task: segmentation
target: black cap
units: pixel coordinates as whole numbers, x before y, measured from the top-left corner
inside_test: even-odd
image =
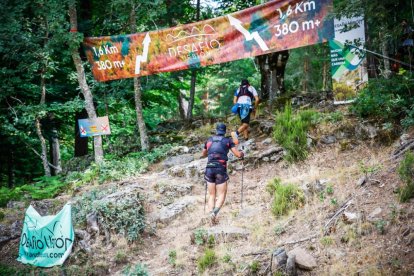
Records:
[[[246,79],[242,79],[241,84],[242,86],[247,85],[249,85],[249,81]]]
[[[226,132],[226,125],[223,123],[218,123],[216,126],[216,131],[217,135],[224,135]]]

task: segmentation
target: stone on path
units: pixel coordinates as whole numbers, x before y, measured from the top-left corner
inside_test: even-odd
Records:
[[[283,247],[276,249],[272,254],[272,264],[271,271],[284,270],[286,266],[286,264],[288,257],[286,252],[284,248]]]
[[[210,235],[214,236],[216,242],[230,242],[241,239],[247,239],[247,238],[250,233],[248,230],[242,228],[231,226],[222,226],[218,225],[207,229],[208,235],[209,237]]]
[[[296,276],[297,274],[296,267],[295,262],[296,264],[296,255],[291,255],[287,258],[286,267],[286,274],[290,276]]]
[[[194,156],[191,154],[182,154],[184,155],[173,156],[168,158],[162,163],[165,168],[168,168],[176,165],[180,165],[189,163],[193,161],[194,160]]]
[[[157,221],[164,223],[170,222],[184,212],[187,207],[195,203],[196,201],[196,197],[189,197],[191,196],[182,198],[175,202],[169,205],[164,207],[159,211],[159,215],[157,217]]]
[[[315,268],[317,266],[315,258],[311,255],[304,249],[300,247],[298,247],[287,253],[289,257],[294,255],[296,258],[296,263],[299,268],[306,270],[311,270]]]

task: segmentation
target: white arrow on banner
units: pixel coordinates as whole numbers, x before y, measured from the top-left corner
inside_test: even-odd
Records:
[[[139,74],[140,72],[141,62],[147,62],[148,57],[148,53],[149,45],[151,41],[149,34],[150,33],[147,33],[144,39],[143,44],[143,51],[142,55],[140,55],[136,56],[135,74]]]
[[[262,50],[265,51],[269,50],[268,46],[266,44],[257,31],[251,33],[242,26],[242,22],[239,20],[235,18],[230,15],[227,15],[228,18],[230,22],[230,25],[234,26],[237,30],[243,34],[246,39],[246,41],[250,41],[254,39],[259,45]]]

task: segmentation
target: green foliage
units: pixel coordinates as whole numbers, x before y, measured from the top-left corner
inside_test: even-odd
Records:
[[[223,262],[226,263],[231,263],[232,259],[231,261],[231,256],[228,254],[227,254],[223,256]]]
[[[4,212],[0,211],[0,222],[2,222],[4,220],[5,216]]]
[[[196,229],[194,232],[195,243],[198,245],[203,245],[205,243],[206,239],[206,238],[208,234],[207,230],[206,230],[202,228],[198,228],[200,229]]]
[[[332,238],[332,237],[329,236],[325,236],[320,239],[320,243],[324,246],[329,246],[333,244],[334,242]]]
[[[133,266],[129,265],[125,267],[122,271],[122,274],[126,276],[149,276],[148,270],[146,266],[140,263],[138,263]]]
[[[276,236],[278,236],[282,234],[286,231],[283,226],[278,224],[278,226],[277,224],[274,228],[274,232]]]
[[[260,264],[259,261],[256,260],[252,262],[249,266],[251,273],[255,274],[256,273],[258,272],[260,268]]]
[[[329,195],[333,195],[334,191],[334,190],[332,185],[328,185],[326,189],[326,193]]]
[[[304,204],[304,195],[302,190],[296,186],[292,184],[287,184],[285,185],[281,184],[281,179],[276,178],[267,183],[266,190],[273,196],[272,209],[272,213],[277,217],[282,216],[288,214],[290,210],[296,209]]]
[[[200,256],[197,260],[197,266],[199,270],[201,273],[205,271],[208,268],[212,266],[216,263],[217,259],[214,250],[210,249],[207,248],[202,256]]]
[[[307,110],[299,111],[296,115],[292,110],[291,104],[287,102],[284,111],[275,113],[275,124],[273,133],[273,137],[282,147],[286,149],[287,153],[285,157],[287,161],[292,162],[306,159],[308,154],[307,143],[307,130],[314,124],[318,117],[317,111]]]
[[[125,251],[123,250],[118,250],[115,255],[115,263],[118,264],[124,264],[128,262],[128,257]]]
[[[379,220],[375,222],[375,226],[379,234],[383,235],[384,233],[385,235],[385,231],[386,229],[385,228],[387,224],[387,222],[383,220]]]
[[[359,164],[359,168],[362,173],[366,176],[370,175],[379,171],[382,167],[382,165],[381,164],[367,165],[362,161],[360,161]]]
[[[414,104],[414,99],[413,95],[414,87],[414,82],[412,82],[412,77],[406,76],[401,76],[397,75],[389,79],[376,79],[370,80],[369,84],[361,91],[350,109],[356,115],[363,118],[373,118],[383,122],[388,122],[392,123],[399,122],[406,128],[413,125],[414,121],[414,114],[413,110]]]
[[[169,264],[173,265],[174,266],[176,265],[177,253],[175,250],[170,250],[168,256],[168,260]]]
[[[27,184],[22,186],[11,189],[4,187],[0,187],[0,207],[5,207],[9,201],[14,200],[30,199],[39,200],[48,198],[52,198],[58,195],[68,185],[64,182],[62,182],[62,178],[57,176],[49,177],[44,176],[34,179],[38,181],[31,185]]]
[[[398,173],[402,182],[404,183],[404,186],[399,188],[398,192],[400,201],[402,202],[406,202],[410,199],[414,197],[414,154],[411,152],[407,152],[405,155],[398,168]]]

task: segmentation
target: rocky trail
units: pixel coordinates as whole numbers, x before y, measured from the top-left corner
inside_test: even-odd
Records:
[[[78,235],[77,248],[68,262],[67,267],[77,266],[84,273],[80,259],[89,259],[90,274],[123,275],[125,266],[140,263],[146,265],[150,275],[378,275],[414,275],[414,211],[413,200],[403,204],[398,201],[395,192],[401,183],[396,172],[398,164],[392,157],[403,143],[399,141],[391,145],[383,145],[375,141],[374,137],[363,140],[353,139],[345,145],[339,134],[334,131],[339,128],[326,128],[325,133],[318,133],[307,161],[291,164],[283,160],[283,150],[271,141],[266,134],[257,129],[255,137],[238,145],[246,151],[243,176],[243,204],[241,204],[242,162],[231,158],[230,177],[226,202],[219,214],[219,223],[215,226],[210,226],[204,208],[204,182],[202,177],[206,159],[200,159],[201,148],[190,149],[184,146],[177,148],[173,156],[151,167],[148,172],[133,179],[103,185],[100,189],[116,187],[115,192],[108,196],[117,199],[136,193],[143,197],[148,226],[139,243],[130,244],[123,238],[111,236],[110,240],[101,232],[90,237],[82,247],[82,235]],[[266,189],[267,183],[278,177],[282,183],[291,183],[300,188],[305,198],[303,205],[285,216],[275,217],[272,213],[272,197]],[[13,256],[18,244],[18,238],[3,244],[0,257]],[[214,253],[214,257],[206,267],[200,266],[201,258],[208,250]],[[12,258],[8,257],[8,263],[18,265]],[[63,202],[68,196],[58,199]]]

